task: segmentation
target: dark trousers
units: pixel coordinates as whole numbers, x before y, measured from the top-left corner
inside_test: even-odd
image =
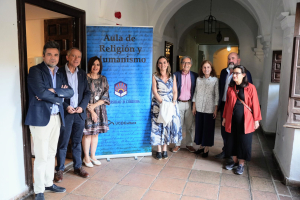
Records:
[[[73,160],[73,165],[74,169],[79,169],[82,165],[81,153],[82,153],[81,147],[81,143],[82,139],[84,126],[85,122],[80,116],[80,115],[76,113],[77,114],[67,114],[65,117],[65,127],[63,126],[61,127],[56,156],[57,158],[57,165],[55,169],[57,171],[59,170],[64,171],[65,166],[64,165],[66,157],[67,149],[68,144],[71,137],[72,152]]]
[[[223,146],[222,150],[224,153],[226,148],[227,142],[228,134],[225,130],[225,127],[221,125],[221,133],[223,141],[224,146]],[[223,120],[223,119],[222,115],[223,117],[223,115],[225,103],[223,100],[220,105],[221,117],[221,124]]]

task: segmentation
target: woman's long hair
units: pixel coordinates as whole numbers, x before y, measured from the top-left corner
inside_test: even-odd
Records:
[[[92,67],[95,61],[98,60],[100,64],[100,69],[98,73],[99,74],[101,74],[103,67],[102,62],[100,58],[96,56],[95,56],[91,58],[90,58],[88,62],[88,72],[91,72]]]
[[[161,76],[160,70],[158,66],[158,63],[161,58],[167,59],[166,60],[168,64],[167,70],[166,73],[168,77],[169,78],[171,74],[171,67],[169,63],[167,58],[164,56],[160,56],[157,61],[156,64],[156,72],[155,73],[159,76]]]
[[[210,76],[212,77],[216,77],[216,73],[214,68],[212,64],[209,60],[204,60],[201,65],[201,68],[199,68],[199,72],[198,73],[199,77],[204,78],[202,77],[206,77],[205,76],[203,72],[203,68],[202,70],[204,64],[207,63],[211,66],[211,71]]]
[[[247,70],[244,66],[240,65],[238,65],[234,67],[233,70],[239,68],[237,69],[241,69],[241,73],[246,75],[244,77],[241,84],[239,85],[244,88],[244,87],[248,86],[249,82],[248,81],[247,74]],[[234,87],[236,85],[235,81],[232,80],[234,79],[232,79],[229,85],[229,87]]]

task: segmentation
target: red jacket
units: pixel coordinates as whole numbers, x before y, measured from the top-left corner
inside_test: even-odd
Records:
[[[251,113],[245,106],[244,109],[244,122],[245,134],[251,133],[255,131],[254,126],[254,121],[258,121],[262,119],[261,115],[260,106],[258,98],[257,91],[254,85],[250,83],[244,89],[244,94],[245,98],[244,102],[252,109],[253,113]],[[224,109],[223,116],[226,119],[225,124],[225,131],[229,133],[231,133],[232,118],[233,113],[233,109],[237,100],[237,98],[233,87],[228,87],[228,90]]]

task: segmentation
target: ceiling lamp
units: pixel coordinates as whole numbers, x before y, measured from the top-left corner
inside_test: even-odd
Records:
[[[222,36],[220,28],[220,20],[219,23],[219,32],[216,37],[217,42],[220,43],[223,37]]]
[[[216,33],[216,21],[217,21],[215,17],[211,15],[212,5],[212,0],[211,0],[210,5],[210,15],[205,18],[204,23],[204,33],[210,34],[215,33]]]

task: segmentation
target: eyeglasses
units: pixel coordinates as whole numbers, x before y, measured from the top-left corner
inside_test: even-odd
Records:
[[[240,72],[234,72],[231,74],[236,75],[243,74]]]
[[[182,62],[183,65],[187,64],[188,65],[192,64],[190,63],[192,62]]]

